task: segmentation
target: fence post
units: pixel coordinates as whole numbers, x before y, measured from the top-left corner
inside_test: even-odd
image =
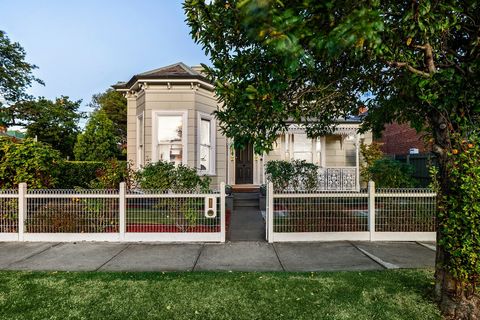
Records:
[[[268,221],[267,222],[268,227],[267,238],[269,243],[273,243],[274,241],[273,237],[274,217],[274,201],[273,197],[274,191],[272,182],[268,182],[267,195],[267,201],[268,205],[267,216]]]
[[[375,185],[374,181],[369,181],[368,186],[368,219],[369,223],[370,241],[374,241],[375,239]]]
[[[27,189],[27,184],[25,183],[19,183],[18,202],[18,240],[20,241],[24,241],[24,225],[26,213],[27,205],[26,197]]]
[[[222,243],[226,242],[226,207],[225,209],[226,203],[226,199],[225,201],[226,196],[225,187],[225,183],[221,181],[220,186],[220,217],[221,219],[220,224],[221,230],[220,228],[221,234],[221,241]]]
[[[119,186],[119,225],[120,241],[124,241],[125,239],[126,223],[126,186],[125,182],[121,182]]]

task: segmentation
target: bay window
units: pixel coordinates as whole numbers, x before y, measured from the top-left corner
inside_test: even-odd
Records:
[[[166,161],[177,165],[182,164],[186,164],[186,136],[187,114],[186,112],[162,112],[156,111],[154,116],[157,135],[157,142],[154,154],[157,158],[153,161]]]

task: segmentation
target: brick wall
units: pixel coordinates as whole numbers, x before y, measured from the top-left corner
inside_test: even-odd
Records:
[[[377,142],[383,143],[382,147],[382,151],[387,154],[392,155],[401,155],[408,154],[410,148],[418,148],[420,153],[429,153],[429,148],[425,146],[422,137],[422,133],[418,134],[415,129],[411,128],[408,124],[403,124],[393,123],[385,126],[385,129],[382,134],[382,138]]]

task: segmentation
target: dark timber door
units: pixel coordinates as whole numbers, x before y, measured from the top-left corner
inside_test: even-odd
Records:
[[[248,144],[244,149],[240,150],[235,150],[235,181],[236,184],[253,184],[253,148],[251,144]]]

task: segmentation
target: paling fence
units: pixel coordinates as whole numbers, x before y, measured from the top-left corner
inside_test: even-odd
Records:
[[[363,241],[435,241],[436,237],[436,194],[428,189],[375,189],[374,183],[370,181],[368,189],[357,191],[302,191],[274,190],[272,182],[267,187],[267,207],[266,222],[267,238],[269,242],[296,241],[333,241],[340,240]]]
[[[154,241],[177,242],[224,242],[226,233],[225,208],[225,186],[222,182],[219,192],[213,191],[206,193],[191,190],[175,192],[152,190],[126,190],[125,184],[121,183],[118,190],[41,190],[29,189],[21,183],[18,190],[0,190],[0,241]]]

